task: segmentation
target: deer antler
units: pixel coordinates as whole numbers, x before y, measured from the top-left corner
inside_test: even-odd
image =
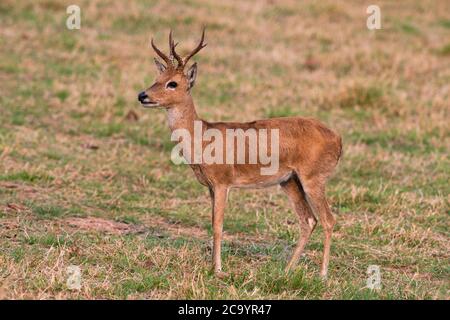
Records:
[[[206,44],[203,43],[205,34],[205,28],[204,26],[202,33],[201,39],[199,44],[197,46],[190,54],[183,58],[183,67],[186,65],[190,58],[194,56],[196,54],[203,48],[208,44],[204,43]]]
[[[163,52],[158,49],[154,43],[153,39],[152,37],[151,42],[152,47],[159,56],[166,62],[168,68],[169,67],[173,65],[169,57],[163,53]]]
[[[151,44],[156,53],[166,62],[168,68],[171,67],[171,68],[175,67],[171,58],[175,58],[178,64],[176,69],[183,70],[190,58],[192,57],[208,44],[204,43],[205,32],[205,28],[203,28],[202,34],[200,42],[195,49],[193,49],[191,53],[183,58],[177,53],[176,54],[175,48],[178,43],[174,43],[172,35],[172,30],[170,30],[169,37],[169,41],[170,57],[169,57],[159,50],[154,43],[153,38],[151,40]]]
[[[169,37],[169,46],[171,55],[177,60],[178,64],[177,68],[182,69],[184,68],[184,66],[182,58],[176,53],[175,48],[176,47],[178,43],[175,44],[172,37],[172,30],[170,30]]]

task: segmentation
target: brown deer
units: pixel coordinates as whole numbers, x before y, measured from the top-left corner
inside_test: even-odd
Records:
[[[224,213],[229,189],[244,187],[266,187],[279,184],[289,198],[300,221],[300,237],[285,271],[291,270],[296,264],[316,225],[318,217],[322,225],[325,233],[323,256],[320,275],[325,278],[328,270],[332,232],[335,222],[325,194],[325,184],[336,167],[342,152],[342,142],[340,136],[316,120],[298,117],[274,118],[243,123],[237,122],[207,122],[198,117],[191,94],[197,75],[197,63],[192,64],[185,74],[184,70],[190,59],[204,47],[205,30],[204,29],[198,46],[183,58],[175,50],[176,45],[170,31],[169,40],[170,55],[166,55],[156,47],[152,39],[151,44],[155,52],[166,64],[154,59],[159,73],[154,84],[138,95],[138,99],[144,107],[158,107],[166,109],[168,117],[168,123],[172,132],[182,129],[194,136],[194,122],[201,122],[202,130],[215,129],[225,137],[227,129],[258,130],[267,130],[278,129],[279,148],[270,152],[277,153],[279,164],[277,172],[269,175],[261,174],[262,163],[189,163],[199,182],[209,188],[212,204],[213,248],[213,262],[214,272],[219,276],[223,276],[221,265],[221,247]],[[202,147],[206,147],[209,143],[202,140]],[[245,145],[251,147],[247,140]],[[194,140],[191,144],[193,151]]]

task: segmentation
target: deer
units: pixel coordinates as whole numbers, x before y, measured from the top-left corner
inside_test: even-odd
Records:
[[[319,220],[324,230],[323,255],[319,275],[326,280],[328,271],[332,233],[336,220],[331,211],[325,192],[326,183],[338,164],[342,153],[342,140],[340,136],[316,119],[300,117],[286,117],[263,119],[250,122],[209,122],[201,119],[197,114],[192,94],[197,75],[197,61],[185,70],[190,59],[206,46],[205,39],[205,28],[203,28],[200,40],[197,46],[185,56],[181,56],[175,51],[178,44],[174,42],[171,29],[169,35],[169,56],[162,52],[151,38],[151,46],[155,52],[164,62],[154,58],[158,73],[154,84],[138,94],[138,100],[144,108],[158,108],[166,110],[168,125],[172,133],[176,130],[183,129],[193,135],[195,122],[201,122],[203,130],[214,129],[224,135],[227,129],[258,130],[266,130],[277,129],[279,134],[279,146],[278,150],[279,164],[277,172],[266,176],[261,173],[262,164],[237,163],[189,163],[198,181],[209,189],[212,208],[212,229],[213,233],[212,252],[212,270],[219,278],[228,275],[222,270],[221,251],[224,215],[229,190],[233,188],[263,188],[279,185],[290,201],[294,211],[298,217],[300,235],[285,269],[286,273],[294,269],[303,253],[305,247]],[[205,146],[209,143],[204,141],[202,145]]]

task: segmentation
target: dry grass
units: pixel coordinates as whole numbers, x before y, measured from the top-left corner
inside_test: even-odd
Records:
[[[450,5],[445,1],[380,2],[383,29],[375,32],[365,28],[367,2],[232,1],[195,0],[185,1],[80,1],[83,29],[69,32],[65,27],[67,1],[48,0],[24,2],[7,0],[0,3],[0,265],[0,298],[154,298],[395,299],[449,299],[449,159],[449,90],[450,86],[449,23]],[[136,93],[151,83],[156,71],[148,44],[150,34],[161,44],[172,26],[183,51],[195,44],[201,25],[207,25],[208,46],[199,56],[199,78],[193,93],[199,114],[208,120],[249,120],[271,116],[300,115],[317,117],[344,135],[344,157],[328,190],[338,222],[333,243],[329,281],[321,282],[317,277],[321,253],[322,230],[317,230],[297,271],[287,277],[281,271],[298,235],[298,225],[286,199],[277,188],[261,191],[232,191],[225,220],[224,267],[231,277],[219,281],[210,273],[210,204],[207,191],[199,185],[188,167],[173,166],[170,161],[171,142],[163,111],[141,110],[136,101]],[[381,266],[383,290],[373,292],[365,288],[367,266],[374,264]],[[77,264],[82,269],[82,290],[73,292],[66,287],[66,267]]]

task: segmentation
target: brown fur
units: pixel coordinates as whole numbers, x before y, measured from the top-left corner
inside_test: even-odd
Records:
[[[178,65],[169,64],[170,59],[154,47],[157,52],[168,65],[161,72],[152,86],[145,91],[150,101],[167,110],[170,130],[187,129],[194,136],[194,120],[202,121],[204,130],[212,128],[219,129],[225,138],[225,130],[239,128],[246,130],[252,128],[257,129],[279,129],[279,169],[277,174],[265,176],[260,173],[261,164],[190,164],[199,182],[209,188],[213,205],[212,218],[214,238],[213,251],[213,264],[216,273],[221,274],[221,242],[224,211],[228,190],[233,187],[263,187],[280,184],[292,203],[293,207],[299,218],[301,235],[286,270],[291,269],[297,262],[319,218],[325,230],[324,250],[321,274],[325,278],[327,272],[332,231],[335,221],[325,196],[325,183],[334,170],[342,153],[342,144],[340,136],[315,119],[295,117],[268,119],[244,123],[236,122],[208,122],[200,119],[197,115],[190,91],[190,76],[182,72],[190,57]],[[179,85],[174,89],[167,89],[166,84],[173,80]],[[170,41],[171,54],[176,55],[172,39]],[[197,49],[197,53],[203,46],[203,39]],[[203,148],[209,143],[204,141]],[[194,77],[195,81],[196,68],[195,64]]]

